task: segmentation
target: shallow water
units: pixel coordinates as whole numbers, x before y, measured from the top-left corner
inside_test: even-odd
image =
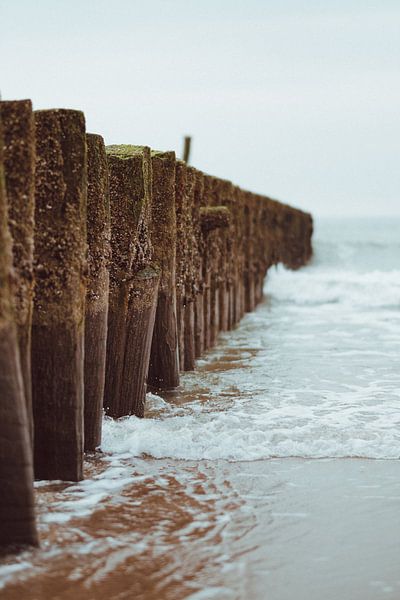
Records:
[[[12,600],[52,598],[61,600],[138,598],[247,599],[368,599],[400,597],[400,405],[399,401],[400,299],[400,220],[350,221],[318,222],[313,264],[295,273],[279,269],[268,274],[263,304],[234,331],[220,337],[220,344],[199,363],[197,372],[183,376],[181,389],[163,399],[149,395],[147,419],[105,420],[102,456],[87,460],[85,481],[77,485],[37,483],[42,549],[0,562],[0,597]]]

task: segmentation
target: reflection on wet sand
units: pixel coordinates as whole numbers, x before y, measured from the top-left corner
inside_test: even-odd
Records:
[[[43,549],[24,553],[19,559],[22,571],[11,574],[13,582],[2,591],[6,600],[41,600],[45,598],[64,600],[139,598],[143,600],[193,598],[272,598],[282,600],[296,599],[339,598],[353,589],[352,598],[397,598],[400,593],[398,558],[400,550],[400,491],[399,464],[394,461],[280,459],[242,463],[203,461],[199,463],[168,460],[139,459],[134,466],[125,464],[125,474],[135,480],[117,493],[111,493],[85,517],[76,517],[72,507],[79,501],[79,491],[61,491],[57,484],[39,488]],[[98,459],[87,466],[95,477],[108,472]],[[5,578],[7,565],[3,565],[0,574]],[[47,516],[58,513],[53,523]]]

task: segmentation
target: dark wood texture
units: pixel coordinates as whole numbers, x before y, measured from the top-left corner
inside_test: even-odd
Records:
[[[176,289],[175,285],[176,263],[176,243],[175,180],[175,154],[171,152],[152,152],[152,161],[153,184],[151,237],[154,251],[153,257],[155,262],[161,269],[158,297],[151,351],[148,382],[153,389],[169,390],[179,386],[179,362],[176,305]]]
[[[105,380],[109,285],[109,267],[111,256],[110,238],[111,234],[108,171],[107,158],[103,138],[94,134],[88,134],[86,138],[87,144],[87,229],[88,251],[88,280],[86,300],[85,335],[84,378],[85,399],[84,404],[84,451],[93,451],[101,444],[101,428],[103,409],[103,400]]]
[[[118,408],[113,416],[125,416],[134,414],[139,417],[144,417],[146,390],[152,340],[157,303],[160,272],[158,268],[148,266],[134,276],[130,292],[124,365],[121,390]]]
[[[13,291],[15,314],[26,405],[31,441],[33,436],[31,365],[31,336],[33,297],[34,196],[35,148],[35,131],[31,100],[21,100],[17,101],[0,101],[0,111],[3,124],[5,181],[7,194],[9,226],[12,240],[13,264],[14,268]]]
[[[0,491],[0,548],[2,552],[25,545],[36,545],[38,541],[35,521],[34,506],[32,452],[24,393],[24,388],[20,364],[16,326],[14,320],[13,300],[11,286],[12,260],[12,242],[8,227],[8,215],[3,160],[3,142],[1,120],[0,116]]]
[[[80,480],[83,476],[84,325],[86,288],[86,154],[85,121],[83,113],[72,110],[57,109],[35,112],[36,135],[35,218],[36,223],[34,260],[35,290],[32,335],[32,389],[34,424],[34,453],[35,475],[38,479]]]
[[[193,203],[192,217],[193,223],[193,230],[195,250],[194,263],[195,274],[194,317],[194,344],[195,358],[199,358],[203,354],[204,348],[204,288],[205,286],[203,278],[203,239],[200,220],[200,210],[202,202],[204,190],[204,174],[197,170],[195,172],[195,179]]]
[[[143,270],[148,268],[152,253],[149,232],[151,213],[151,160],[149,147],[125,146],[107,146],[107,154],[109,171],[111,219],[111,242],[112,256],[110,274],[110,289],[104,407],[108,416],[119,417],[135,413],[136,408],[142,415],[142,406],[144,402],[143,392],[148,363],[146,356],[149,338],[153,331],[152,294],[157,285],[158,275]]]

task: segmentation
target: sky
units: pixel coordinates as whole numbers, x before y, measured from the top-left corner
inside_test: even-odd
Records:
[[[183,135],[193,136],[191,163],[206,172],[230,180],[242,187],[289,203],[319,216],[400,215],[400,1],[385,0],[157,0],[0,0],[0,88],[3,99],[31,98],[35,108],[78,108],[85,112],[88,131],[102,134],[107,144],[120,143],[144,144],[161,150],[173,149],[181,157]]]

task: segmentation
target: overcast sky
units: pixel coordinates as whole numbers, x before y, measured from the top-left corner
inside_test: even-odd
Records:
[[[84,110],[89,131],[103,134],[106,143],[146,144],[158,149],[174,149],[181,155],[182,138],[186,133],[194,136],[191,163],[207,172],[231,180],[245,188],[283,200],[319,215],[400,214],[400,2],[392,0],[240,0],[0,0],[0,86],[3,99],[32,98],[35,108],[70,107]]]

